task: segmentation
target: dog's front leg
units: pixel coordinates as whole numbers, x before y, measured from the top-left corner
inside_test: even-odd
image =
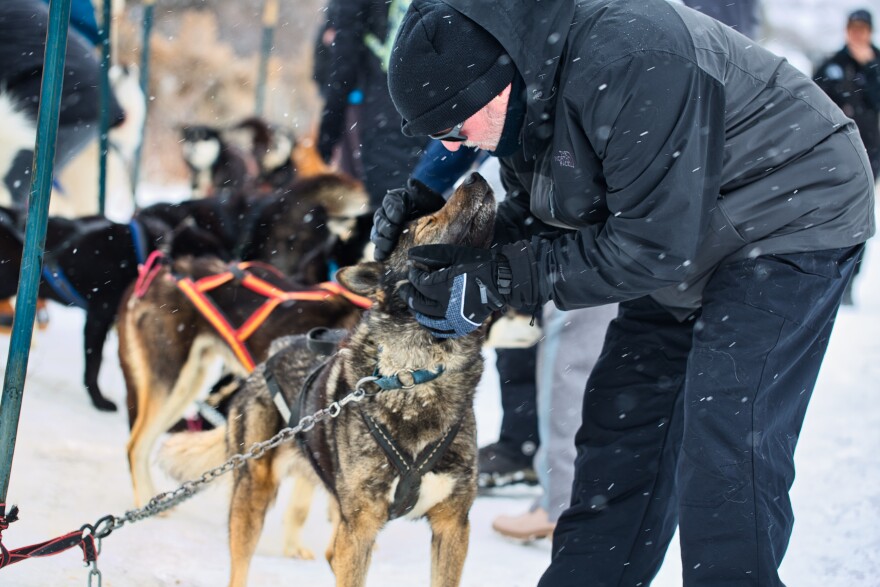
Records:
[[[469,540],[469,523],[467,515],[469,505],[446,501],[437,505],[429,511],[427,515],[433,532],[431,549],[432,555],[431,578],[431,587],[457,587],[460,583],[463,567],[467,552]]]
[[[337,587],[364,587],[366,580],[366,575],[371,559],[372,550],[377,535],[387,517],[387,510],[379,511],[374,504],[362,503],[362,507],[350,511],[342,515],[335,532],[331,565],[335,575]]]

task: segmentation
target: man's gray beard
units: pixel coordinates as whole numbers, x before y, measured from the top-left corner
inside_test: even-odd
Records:
[[[505,123],[506,113],[496,113],[490,110],[487,114],[488,129],[492,142],[490,143],[482,143],[466,141],[462,144],[467,147],[476,148],[488,151],[494,151],[497,147],[501,137]]]

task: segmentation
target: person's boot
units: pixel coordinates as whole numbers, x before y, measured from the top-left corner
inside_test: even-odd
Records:
[[[551,522],[546,511],[540,507],[526,513],[516,516],[499,516],[492,522],[492,528],[501,535],[517,540],[530,541],[551,537],[555,528],[555,522]]]
[[[537,475],[532,466],[532,455],[526,455],[520,451],[514,451],[497,442],[478,449],[478,485],[479,489],[497,488],[522,483],[529,485],[536,485],[538,481]]]

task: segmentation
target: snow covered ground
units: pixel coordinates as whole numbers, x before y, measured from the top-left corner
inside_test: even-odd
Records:
[[[802,587],[875,587],[880,585],[880,342],[880,243],[872,242],[856,290],[858,306],[842,309],[805,424],[797,455],[798,476],[792,493],[797,520],[782,574],[788,585]],[[4,543],[11,548],[49,539],[109,514],[120,515],[133,504],[124,449],[128,429],[124,415],[98,413],[90,406],[82,386],[81,330],[84,316],[80,311],[52,305],[49,330],[37,334],[31,356],[8,500],[21,506],[21,519],[5,532]],[[162,518],[146,520],[120,529],[105,540],[99,563],[105,587],[214,586],[225,584],[228,570],[226,539],[226,486],[220,484]],[[471,542],[462,585],[469,587],[535,585],[549,558],[548,542],[520,545],[493,534],[490,521],[498,514],[525,511],[534,494],[528,489],[493,497],[479,497],[473,508]],[[289,486],[283,486],[276,507],[271,511],[251,570],[251,585],[333,585],[332,573],[321,557],[329,536],[324,497],[318,499],[307,524],[306,541],[318,555],[317,561],[299,561],[282,558],[280,513],[288,500]],[[430,534],[426,522],[394,521],[381,533],[368,580],[368,585],[407,586],[428,584]],[[0,571],[0,585],[22,587],[84,585],[88,576],[76,550],[52,558],[26,561]],[[488,368],[477,398],[480,443],[490,442],[497,434],[500,413],[496,374]],[[124,400],[124,388],[117,362],[115,333],[106,347],[101,382],[106,393],[121,404]],[[675,542],[654,586],[669,587],[680,584],[680,565]],[[0,338],[0,356],[5,363],[9,338]],[[157,471],[160,489],[175,487]]]

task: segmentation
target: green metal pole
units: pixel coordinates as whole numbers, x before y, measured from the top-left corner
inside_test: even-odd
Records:
[[[100,32],[101,50],[100,73],[100,100],[101,108],[99,118],[99,175],[98,179],[99,199],[98,210],[101,215],[105,214],[106,200],[107,168],[107,156],[109,148],[109,135],[110,115],[109,108],[111,97],[111,90],[109,76],[109,71],[111,63],[111,43],[112,5],[111,0],[102,0],[102,18]]]
[[[258,116],[262,116],[264,108],[265,98],[265,88],[267,80],[267,70],[269,58],[273,47],[273,41],[274,33],[278,20],[279,7],[278,0],[265,0],[263,8],[263,30],[257,83],[256,87],[255,112]]]
[[[31,186],[28,203],[28,212],[14,320],[0,404],[0,503],[5,505],[16,438],[33,327],[42,263],[53,175],[63,76],[69,24],[71,0],[50,0],[48,29],[44,59],[44,65],[37,124],[37,133]]]
[[[146,134],[146,125],[150,102],[149,97],[150,42],[154,16],[155,0],[144,0],[143,5],[144,10],[141,49],[140,76],[140,86],[145,98],[145,107],[140,136],[140,141],[136,150],[132,168],[132,196],[135,210],[138,210],[137,201],[137,187],[139,183],[142,153]]]

